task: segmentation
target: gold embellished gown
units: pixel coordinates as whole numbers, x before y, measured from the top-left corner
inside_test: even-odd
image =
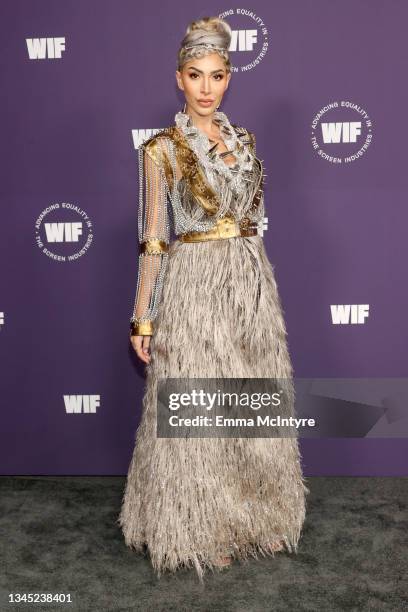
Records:
[[[282,540],[288,552],[297,552],[305,515],[305,498],[308,492],[302,473],[297,438],[156,438],[156,396],[158,379],[171,378],[278,378],[291,380],[293,374],[286,338],[287,333],[273,268],[265,251],[261,229],[264,215],[263,164],[256,156],[254,134],[231,123],[225,113],[215,112],[215,118],[228,151],[233,151],[235,163],[229,165],[203,132],[194,126],[188,114],[180,112],[175,115],[175,124],[155,134],[139,147],[139,215],[138,220],[140,251],[136,295],[131,321],[133,333],[150,336],[151,361],[146,367],[146,382],[141,419],[130,464],[118,523],[122,529],[126,545],[141,552],[147,547],[153,567],[159,577],[165,570],[174,571],[181,566],[194,567],[201,581],[205,572],[219,556],[230,555],[237,559],[274,554],[268,546]],[[170,239],[171,226],[177,238]]]

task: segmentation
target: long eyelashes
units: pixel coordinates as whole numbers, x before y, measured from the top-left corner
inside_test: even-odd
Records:
[[[224,78],[222,74],[218,74],[213,77],[218,81],[222,80]],[[189,75],[191,78],[193,77],[200,76],[196,73],[189,73]],[[219,77],[221,78],[216,78]],[[195,80],[194,78],[193,80]]]

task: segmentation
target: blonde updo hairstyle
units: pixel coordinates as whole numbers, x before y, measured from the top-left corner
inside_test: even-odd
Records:
[[[184,64],[194,58],[200,58],[213,52],[217,52],[225,62],[227,73],[231,73],[231,64],[228,50],[230,45],[232,33],[231,29],[228,23],[219,17],[204,17],[204,18],[191,22],[188,26],[180,47],[178,54],[178,70],[181,71]],[[195,46],[199,43],[205,43],[210,47]],[[221,49],[210,48],[213,44],[217,47],[221,47]],[[194,48],[187,48],[192,46]]]

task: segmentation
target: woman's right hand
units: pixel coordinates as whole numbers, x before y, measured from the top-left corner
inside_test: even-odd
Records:
[[[138,356],[144,363],[148,364],[150,363],[151,357],[149,350],[151,336],[132,335],[134,336],[130,336],[130,340],[133,347],[135,351]]]

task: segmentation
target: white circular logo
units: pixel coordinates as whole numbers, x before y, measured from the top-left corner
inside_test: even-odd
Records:
[[[87,213],[77,206],[69,203],[55,203],[44,209],[35,222],[35,238],[37,245],[45,255],[56,261],[63,262],[76,260],[84,254],[90,246],[93,240],[93,225]]]
[[[319,157],[331,163],[338,164],[349,163],[362,157],[370,145],[372,138],[372,122],[366,110],[359,105],[350,101],[341,100],[332,102],[321,108],[313,118],[311,128],[311,143]]]
[[[268,30],[262,19],[253,11],[249,9],[239,8],[235,9],[230,9],[220,14],[219,17],[226,20],[232,30],[232,34],[229,52],[231,63],[231,72],[247,72],[257,66],[262,60],[267,52],[269,43],[268,38]]]

